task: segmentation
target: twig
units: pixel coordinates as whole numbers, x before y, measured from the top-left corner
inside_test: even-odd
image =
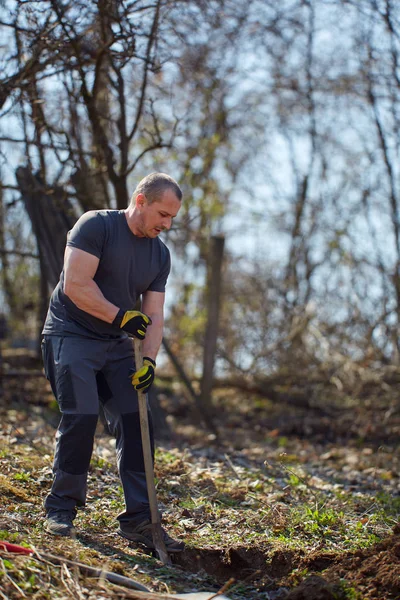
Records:
[[[225,452],[224,456],[229,466],[233,472],[235,476],[238,480],[241,480],[241,478],[234,466],[228,454],[226,453]]]
[[[0,589],[0,597],[4,599],[5,600],[9,600],[8,597],[5,596],[1,591]]]
[[[165,582],[161,581],[160,582],[161,584],[165,586],[167,594],[170,594],[171,593],[169,588],[167,584]]]
[[[64,574],[65,576],[66,574],[67,578],[72,579],[69,574],[68,567],[64,564],[63,563],[60,574],[61,581],[67,592],[70,597],[74,598],[74,595],[68,584],[65,580]]]
[[[261,574],[261,570],[257,570],[251,573],[232,587],[231,592],[232,592],[239,586],[258,575]],[[230,586],[234,582],[231,578],[219,592],[217,592],[217,596],[224,592],[222,590],[226,591],[224,590],[225,586],[229,584]],[[206,600],[210,600],[212,599],[208,599]],[[211,597],[214,598],[215,596]]]
[[[85,575],[93,576],[99,578],[101,575],[112,583],[115,583],[131,589],[136,589],[144,592],[148,592],[147,588],[141,584],[131,579],[115,573],[107,572],[102,569],[97,568],[61,557],[41,552],[34,555],[38,560],[42,560],[43,557],[51,562],[58,564],[63,564],[64,563],[69,566],[76,566]]]
[[[281,462],[279,462],[280,467],[285,471],[294,476],[306,486],[314,497],[316,503],[316,507],[318,507],[320,492],[318,489],[318,493],[313,490],[311,485],[308,483],[306,479],[294,471],[293,471]],[[264,466],[269,466],[269,463],[266,459],[264,462]]]
[[[22,597],[26,598],[26,596],[25,594],[17,584],[10,576],[7,571],[6,567],[2,558],[0,558],[0,563],[2,566],[4,573],[6,577],[11,583],[18,591]]]
[[[22,257],[27,257],[32,258],[39,259],[39,255],[35,253],[30,252],[26,252],[15,250],[11,250],[3,248],[0,248],[0,255],[16,255]]]
[[[213,595],[208,598],[208,600],[212,600],[225,593],[232,585],[235,581],[235,579],[234,578],[230,578],[223,586],[220,590]]]
[[[68,577],[71,583],[71,585],[74,585],[75,590],[80,600],[84,600],[85,596],[82,590],[81,583],[80,585],[79,578],[79,571],[76,567],[74,570],[74,578],[72,575],[70,570],[66,567],[66,568],[68,572]]]

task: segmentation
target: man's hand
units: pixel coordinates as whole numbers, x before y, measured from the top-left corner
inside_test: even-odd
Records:
[[[141,340],[145,339],[147,327],[152,323],[151,319],[145,314],[138,311],[124,311],[120,309],[115,318],[113,324],[124,330],[129,334]]]
[[[153,382],[155,377],[155,370],[156,364],[154,360],[148,357],[143,357],[143,367],[131,375],[132,379],[131,380],[133,386],[135,390],[144,392],[148,390]]]

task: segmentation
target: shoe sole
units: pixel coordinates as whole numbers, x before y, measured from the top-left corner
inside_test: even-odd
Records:
[[[71,528],[67,530],[64,532],[60,531],[56,531],[46,526],[45,529],[46,532],[52,535],[66,537],[71,537],[73,536],[75,532],[75,528]]]
[[[120,530],[116,532],[122,537],[130,541],[142,544],[149,550],[155,551],[155,547],[153,543],[149,541],[149,539],[139,534],[127,534]],[[179,548],[174,548],[166,546],[167,553],[179,553],[184,551],[185,547]]]

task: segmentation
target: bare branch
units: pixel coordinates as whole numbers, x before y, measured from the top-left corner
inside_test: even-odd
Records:
[[[35,253],[30,252],[26,252],[15,250],[11,250],[3,248],[0,248],[0,255],[14,255],[19,256],[25,258],[30,258],[39,259],[39,255]]]
[[[161,4],[161,0],[157,0],[152,26],[148,41],[145,60],[144,62],[142,82],[140,96],[134,124],[130,133],[127,139],[132,140],[138,128],[142,114],[146,92],[148,77],[148,72],[151,61],[151,54],[153,46],[155,42],[158,26],[159,16]]]

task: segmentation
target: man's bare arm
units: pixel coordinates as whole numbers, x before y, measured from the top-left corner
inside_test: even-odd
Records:
[[[146,337],[143,343],[143,355],[156,360],[157,355],[162,342],[164,321],[164,306],[165,294],[161,292],[148,291],[143,294],[142,301],[142,311],[151,318],[152,324],[148,326]]]
[[[120,307],[118,307],[107,300],[93,279],[97,270],[99,263],[99,259],[93,255],[82,250],[67,246],[65,251],[64,260],[64,292],[78,308],[108,323],[112,323]]]

